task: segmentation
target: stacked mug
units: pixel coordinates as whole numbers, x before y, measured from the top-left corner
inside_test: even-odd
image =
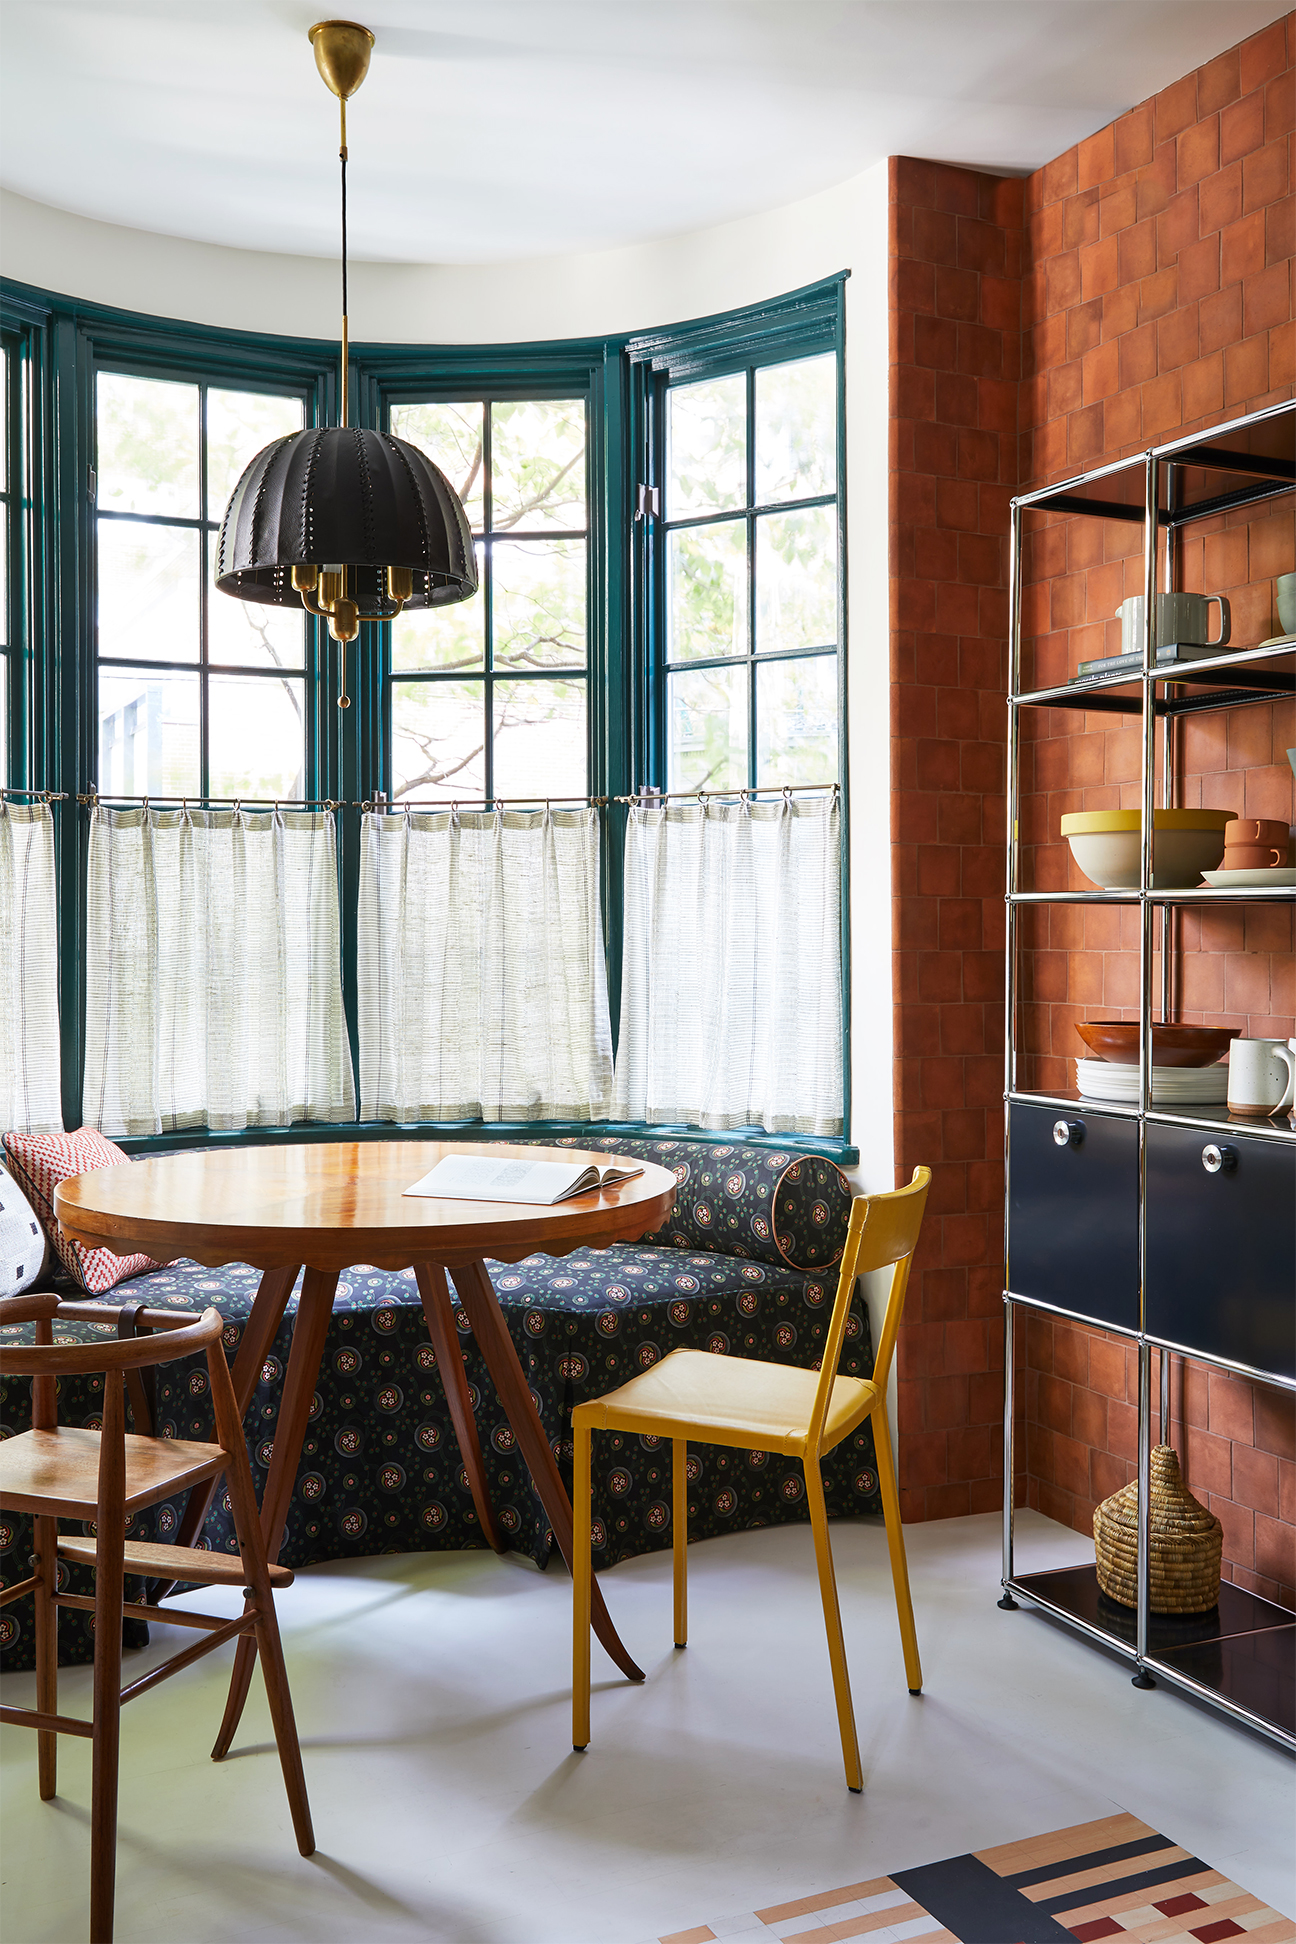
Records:
[[[1290,831],[1288,825],[1276,819],[1236,819],[1226,824],[1224,832],[1224,855],[1218,868],[1222,871],[1278,869],[1288,867],[1291,861]]]

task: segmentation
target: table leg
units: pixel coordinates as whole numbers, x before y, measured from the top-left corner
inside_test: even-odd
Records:
[[[451,1272],[476,1340],[529,1469],[565,1561],[571,1569],[573,1558],[573,1522],[571,1505],[513,1343],[484,1264],[478,1261]],[[596,1635],[612,1659],[631,1680],[643,1680],[644,1674],[628,1653],[613,1626],[596,1579],[591,1580],[591,1620]]]
[[[262,1503],[261,1522],[269,1563],[276,1561],[294,1485],[338,1280],[338,1272],[308,1268],[303,1279],[285,1382],[284,1395],[275,1431],[271,1464]],[[239,1639],[224,1718],[211,1756],[217,1761],[227,1753],[245,1704],[255,1658],[255,1641],[246,1635]]]
[[[509,1548],[497,1525],[490,1499],[476,1426],[444,1269],[439,1265],[425,1263],[414,1266],[425,1317],[473,1499],[483,1534],[497,1554],[504,1554]]]
[[[275,1338],[301,1265],[264,1271],[253,1306],[242,1333],[231,1377],[240,1418],[247,1413],[266,1356]],[[174,1543],[189,1548],[200,1534],[219,1480],[192,1488]],[[179,1582],[174,1582],[154,1598],[165,1599]]]

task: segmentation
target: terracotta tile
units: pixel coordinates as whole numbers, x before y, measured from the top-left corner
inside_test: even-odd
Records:
[[[1212,1369],[1209,1373],[1209,1429],[1216,1435],[1246,1444],[1252,1444],[1254,1426],[1253,1387],[1246,1381]]]
[[[1291,316],[1291,299],[1290,294],[1291,272],[1290,263],[1285,262],[1273,264],[1251,275],[1244,286],[1243,310],[1244,332],[1253,335],[1288,322]]]
[[[1199,308],[1200,349],[1203,355],[1236,345],[1242,331],[1242,291],[1240,285],[1234,283],[1231,288],[1222,289],[1217,295],[1202,298]]]
[[[1094,135],[1080,142],[1076,151],[1077,165],[1077,187],[1082,190],[1099,184],[1109,179],[1115,173],[1115,130],[1113,125],[1109,125]]]
[[[1183,130],[1177,139],[1177,180],[1181,187],[1192,184],[1217,171],[1219,164],[1219,115],[1209,115]]]
[[[1151,442],[1163,439],[1179,428],[1182,422],[1182,384],[1177,372],[1169,372],[1142,386],[1141,393],[1142,426],[1143,436]]]
[[[1246,1447],[1233,1445],[1227,1437],[1194,1430],[1188,1435],[1185,1447],[1181,1448],[1181,1457],[1186,1451],[1185,1478],[1190,1490],[1203,1499],[1210,1494],[1226,1497],[1234,1496],[1233,1475],[1233,1453]]]
[[[1112,1401],[1108,1404],[1108,1443],[1110,1455],[1133,1464],[1136,1458],[1137,1446],[1137,1411],[1134,1405]]]
[[[1220,55],[1197,71],[1197,103],[1199,115],[1210,114],[1236,101],[1240,92],[1239,49],[1235,47]]]
[[[925,1517],[930,1520],[967,1516],[969,1509],[969,1487],[966,1481],[952,1481],[928,1487],[926,1494]]]
[[[1178,257],[1178,294],[1181,303],[1188,303],[1217,291],[1219,286],[1220,249],[1218,234],[1212,233],[1180,250]]]
[[[1108,1398],[1124,1402],[1126,1398],[1125,1357],[1123,1346],[1105,1337],[1094,1335],[1089,1340],[1089,1381],[1092,1388]]]
[[[1162,269],[1155,274],[1141,280],[1139,287],[1139,321],[1143,323],[1163,316],[1177,304],[1177,270],[1172,267]]]
[[[1296,125],[1296,97],[1293,93],[1290,74],[1275,77],[1265,85],[1265,131],[1267,140],[1275,140],[1291,133]]]
[[[1243,158],[1243,213],[1249,213],[1265,207],[1286,195],[1291,187],[1286,143],[1282,140],[1269,142]]]
[[[1237,220],[1242,214],[1242,167],[1240,160],[1231,163],[1201,183],[1198,190],[1199,214],[1199,233],[1204,235],[1223,228]]]
[[[1220,1521],[1223,1531],[1223,1556],[1235,1564],[1251,1570],[1255,1564],[1255,1516],[1249,1509],[1237,1505],[1227,1498],[1211,1496],[1207,1501],[1208,1508]]]
[[[1220,164],[1226,165],[1248,154],[1261,145],[1264,139],[1264,97],[1261,91],[1255,90],[1221,108],[1220,118]]]
[[[916,208],[913,212],[913,255],[921,260],[936,265],[953,266],[957,260],[957,219],[948,213],[925,208]]]
[[[1119,175],[1151,162],[1153,150],[1153,106],[1150,100],[1122,115],[1113,125],[1114,149],[1114,170]]]
[[[1258,1571],[1283,1585],[1290,1585],[1296,1578],[1296,1530],[1293,1526],[1257,1512],[1254,1524],[1255,1566]]]
[[[1069,248],[1097,240],[1099,236],[1099,214],[1097,189],[1092,188],[1068,199],[1062,204],[1063,220],[1062,238],[1064,247]]]
[[[1288,196],[1269,206],[1265,212],[1266,226],[1266,262],[1271,265],[1288,261],[1296,251],[1296,198]]]
[[[1164,266],[1174,261],[1178,254],[1199,239],[1199,197],[1196,183],[1171,198],[1155,222],[1156,247],[1160,266]],[[1154,264],[1136,274],[1145,275],[1159,266]]]
[[[1193,362],[1199,353],[1199,330],[1197,305],[1181,303],[1179,308],[1160,320],[1156,328],[1158,370],[1163,373]]]
[[[1271,25],[1241,43],[1239,47],[1239,85],[1244,94],[1282,74],[1287,64],[1287,50],[1283,19],[1279,18]]]
[[[1187,423],[1217,415],[1223,411],[1224,374],[1223,353],[1217,350],[1212,356],[1200,359],[1186,366],[1182,374],[1183,388],[1183,414]]]
[[[1156,143],[1161,143],[1193,124],[1197,117],[1197,77],[1195,71],[1157,93],[1152,99]]]
[[[1264,215],[1262,209],[1254,211],[1226,225],[1221,232],[1221,284],[1225,286],[1242,280],[1263,269],[1265,261]]]
[[[1074,147],[1046,165],[1041,173],[1042,200],[1045,205],[1059,201],[1075,192],[1077,184],[1077,155]]]
[[[1254,1449],[1248,1445],[1238,1444],[1232,1447],[1232,1496],[1235,1501],[1273,1519],[1280,1517],[1279,1478],[1279,1462],[1275,1455]],[[1261,1570],[1272,1570],[1257,1560]]]
[[[1255,1443],[1257,1448],[1273,1453],[1288,1462],[1296,1461],[1296,1398],[1271,1386],[1255,1385],[1253,1394],[1254,1406]]]

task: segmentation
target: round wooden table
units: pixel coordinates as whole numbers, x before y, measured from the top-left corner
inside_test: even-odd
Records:
[[[244,1261],[264,1271],[234,1364],[233,1383],[240,1413],[246,1412],[299,1271],[305,1270],[261,1515],[270,1560],[281,1544],[339,1274],[361,1263],[394,1270],[412,1265],[482,1531],[497,1552],[508,1550],[491,1505],[446,1276],[447,1269],[568,1566],[572,1557],[572,1511],[566,1491],[484,1263],[632,1241],[662,1225],[673,1207],[675,1179],[670,1171],[646,1162],[637,1178],[551,1207],[404,1196],[447,1153],[608,1165],[608,1153],[475,1143],[376,1141],[311,1143],[171,1154],[89,1172],[58,1186],[54,1206],[62,1230],[77,1241],[121,1255],[142,1251],[162,1262],[183,1255],[210,1267]],[[239,1641],[227,1708],[213,1754],[226,1753],[244,1706],[254,1662],[254,1643]],[[644,1678],[616,1633],[595,1585],[593,1623],[601,1643],[631,1680]],[[193,1493],[176,1541],[191,1545],[200,1532],[211,1494]]]

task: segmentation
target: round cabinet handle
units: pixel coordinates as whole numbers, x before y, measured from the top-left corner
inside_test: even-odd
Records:
[[[1052,1135],[1054,1143],[1059,1147],[1071,1147],[1078,1148],[1084,1140],[1085,1131],[1083,1122],[1060,1119],[1053,1124]]]
[[[1237,1150],[1231,1146],[1211,1143],[1202,1149],[1202,1163],[1204,1170],[1210,1174],[1231,1173],[1235,1172],[1238,1164]]]

